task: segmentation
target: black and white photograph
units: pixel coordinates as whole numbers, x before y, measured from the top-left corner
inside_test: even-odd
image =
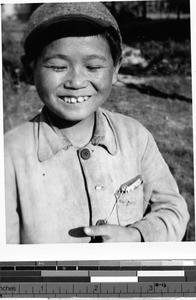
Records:
[[[193,126],[190,0],[156,0],[150,1],[78,2],[10,3],[1,5],[2,32],[2,71],[4,150],[5,224],[5,243],[14,245],[21,244],[30,245],[35,244],[118,243],[195,242],[195,226]]]

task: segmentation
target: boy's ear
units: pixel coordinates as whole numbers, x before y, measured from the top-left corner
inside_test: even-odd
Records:
[[[118,78],[118,73],[121,66],[121,59],[116,66],[114,68],[113,76],[112,80],[112,84],[115,84],[117,82]]]
[[[23,67],[24,68],[26,77],[29,84],[34,84],[34,78],[32,65],[29,61],[25,55],[24,54],[21,58],[21,60]]]

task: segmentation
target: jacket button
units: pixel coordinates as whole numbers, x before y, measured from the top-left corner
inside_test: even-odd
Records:
[[[89,159],[91,155],[89,150],[85,148],[83,149],[82,149],[80,153],[81,157],[85,160]]]
[[[104,188],[104,186],[100,186],[98,185],[93,188],[98,191],[105,189]]]

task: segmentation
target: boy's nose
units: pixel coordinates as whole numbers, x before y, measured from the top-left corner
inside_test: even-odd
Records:
[[[84,73],[79,69],[73,69],[69,71],[64,80],[64,86],[65,88],[78,89],[85,88],[87,84],[87,81]]]

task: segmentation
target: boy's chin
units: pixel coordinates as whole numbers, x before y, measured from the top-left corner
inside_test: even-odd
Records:
[[[60,122],[66,122],[71,124],[72,123],[73,125],[86,120],[91,119],[94,115],[94,111],[89,113],[90,114],[82,113],[78,114],[68,113],[62,114],[64,113],[60,112],[49,109],[50,110],[50,114],[57,122],[57,118]]]
[[[66,121],[75,123],[83,121],[87,119],[91,118],[91,117],[94,113],[93,111],[92,113],[88,115],[84,114],[76,115],[70,115],[72,114],[66,115],[60,114],[59,117]]]

